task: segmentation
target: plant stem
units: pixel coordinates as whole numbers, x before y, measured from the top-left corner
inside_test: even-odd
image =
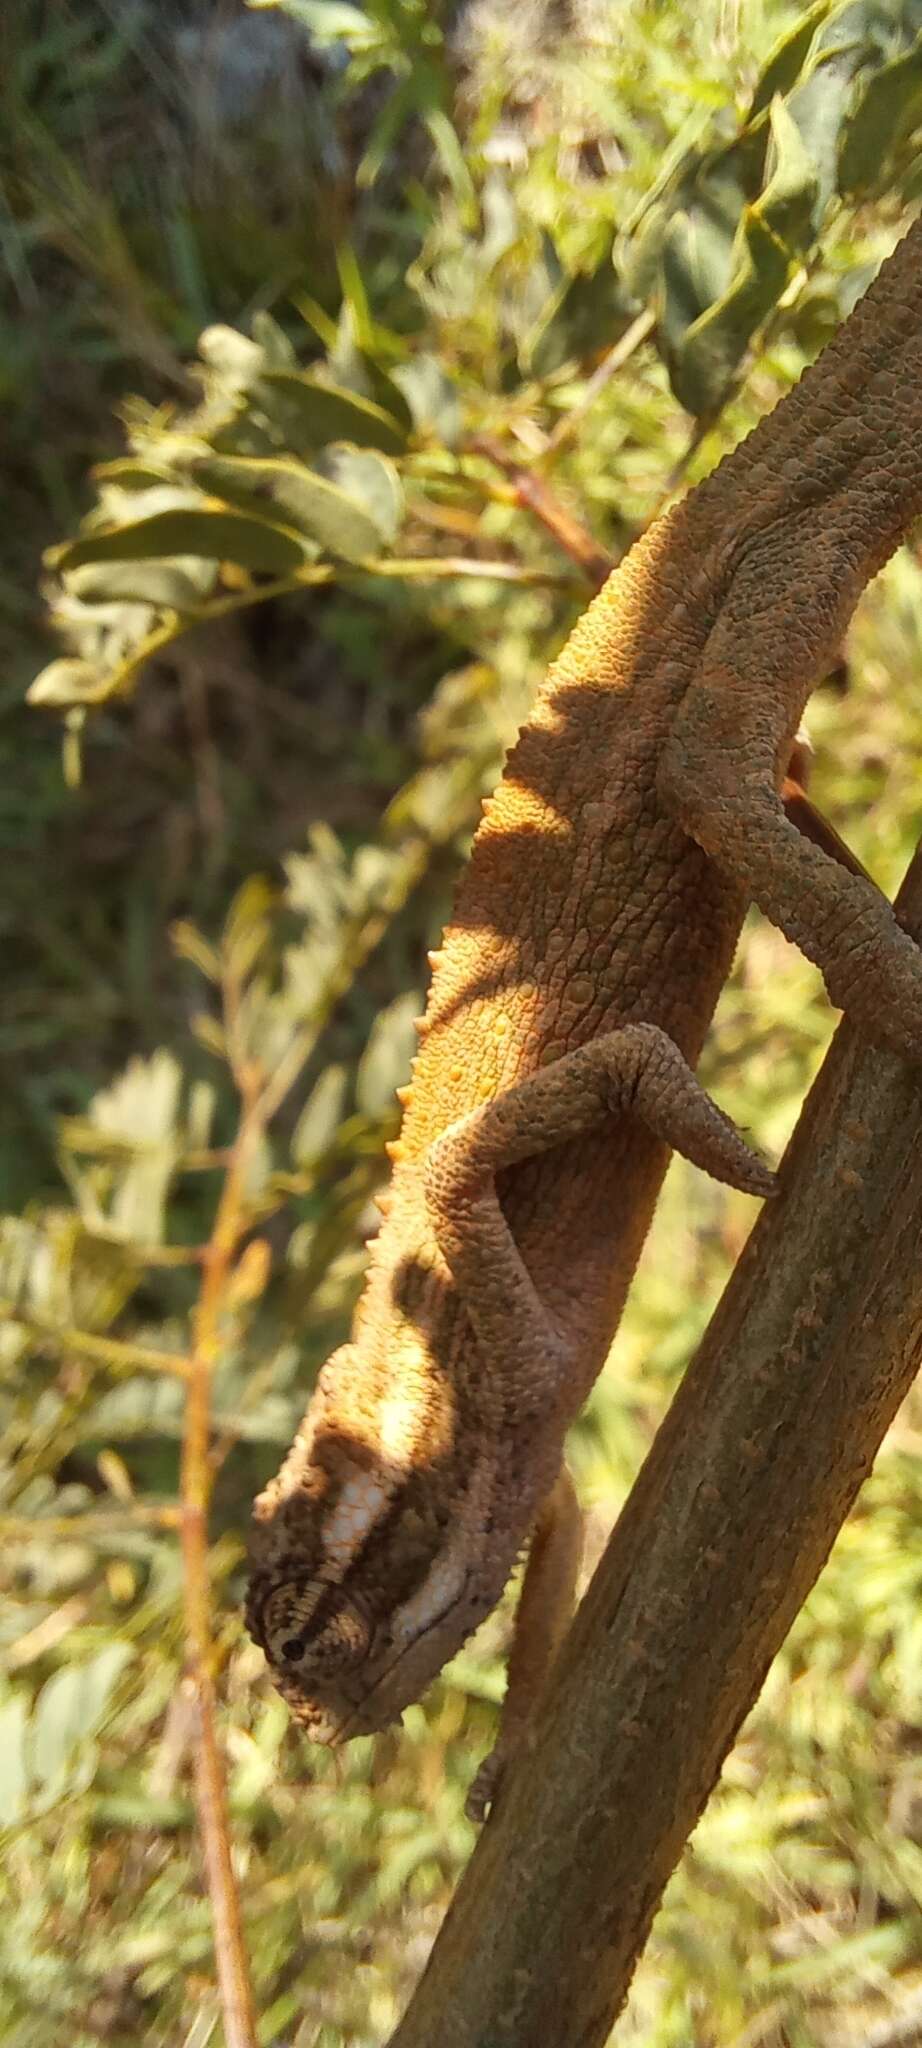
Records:
[[[578,565],[595,589],[599,589],[614,566],[613,558],[596,540],[586,525],[565,507],[540,475],[525,467],[488,436],[480,435],[471,442],[472,449],[493,463],[510,481],[513,501],[531,512]]]
[[[190,1374],[190,1361],[184,1356],[107,1337],[68,1325],[61,1325],[35,1311],[21,1309],[15,1301],[0,1299],[0,1320],[20,1326],[39,1345],[62,1353],[71,1352],[116,1371],[149,1371],[187,1379]]]
[[[655,327],[655,313],[644,308],[609,351],[589,378],[578,402],[560,421],[548,438],[547,453],[555,454],[579,432],[587,412],[609,381],[620,370]]]
[[[183,1444],[181,1481],[187,1683],[197,1708],[195,1779],[196,1801],[213,1921],[216,1964],[227,2048],[257,2048],[256,2019],[237,1888],[232,1864],[224,1771],[216,1731],[208,1559],[208,1514],[213,1483],[210,1443],[211,1375],[220,1352],[222,1310],[237,1248],[246,1225],[244,1194],[248,1164],[263,1127],[252,1080],[244,1069],[237,1075],[242,1091],[241,1119],[231,1152],[210,1239],[204,1253],[202,1284],[194,1318]]]

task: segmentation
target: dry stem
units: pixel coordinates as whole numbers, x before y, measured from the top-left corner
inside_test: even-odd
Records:
[[[225,985],[225,1014],[232,1066],[241,1098],[241,1113],[209,1241],[203,1256],[203,1278],[195,1315],[186,1404],[181,1480],[187,1680],[197,1709],[196,1800],[213,1919],[216,1962],[227,2048],[257,2048],[256,2018],[238,1894],[232,1865],[224,1774],[216,1730],[208,1561],[208,1514],[215,1475],[210,1452],[210,1401],[212,1373],[220,1353],[222,1319],[234,1264],[247,1221],[245,1194],[248,1169],[264,1126],[257,1071],[246,1061],[239,1044],[239,991],[229,976]]]

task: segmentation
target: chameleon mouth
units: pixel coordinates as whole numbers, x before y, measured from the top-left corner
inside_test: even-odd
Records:
[[[379,1732],[400,1722],[403,1712],[436,1675],[441,1663],[431,1667],[431,1640],[470,1598],[466,1579],[450,1604],[433,1617],[427,1630],[399,1647],[378,1676],[372,1689],[344,1715],[332,1745],[337,1747],[358,1735]],[[410,1668],[409,1680],[401,1690],[405,1694],[393,1708],[388,1703],[405,1666]],[[417,1656],[424,1665],[423,1674],[419,1677],[413,1663]],[[477,1626],[482,1614],[471,1616],[469,1634]]]
[[[294,1719],[310,1741],[332,1750],[338,1750],[355,1737],[380,1733],[400,1722],[404,1710],[421,1690],[414,1673],[400,1703],[392,1708],[387,1704],[388,1696],[405,1663],[417,1652],[425,1657],[428,1633],[401,1646],[378,1676],[372,1689],[359,1698],[349,1699],[342,1688],[335,1703],[306,1698],[297,1680],[275,1671],[273,1675],[277,1688],[286,1700]],[[438,1629],[464,1600],[464,1588],[448,1608],[432,1621],[431,1630]]]
[[[339,1748],[345,1739],[344,1729],[347,1724],[340,1718],[327,1711],[312,1708],[307,1712],[302,1712],[298,1718],[310,1740],[321,1746],[333,1749]]]
[[[400,1721],[400,1712],[374,1718],[370,1723],[363,1719],[363,1710],[367,1703],[344,1703],[339,1709],[310,1703],[289,1701],[295,1719],[309,1740],[333,1751],[338,1751],[355,1736],[382,1732]]]

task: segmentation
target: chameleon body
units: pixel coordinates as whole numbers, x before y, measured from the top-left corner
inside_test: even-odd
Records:
[[[561,1465],[564,1434],[606,1358],[672,1146],[732,1184],[767,1194],[773,1179],[695,1082],[692,1071],[752,899],[821,967],[832,999],[909,1058],[922,1049],[922,957],[873,886],[797,831],[778,796],[808,691],[834,655],[858,595],[922,510],[922,222],[911,230],[816,366],[713,475],[649,528],[590,605],[546,679],[477,833],[434,973],[380,1230],[350,1343],[328,1361],[283,1469],[256,1503],[249,1622],[294,1713],[315,1740],[333,1742],[383,1726],[420,1692],[495,1602],[523,1545],[532,1539],[500,1751],[516,1739],[566,1621],[576,1563],[575,1516]]]

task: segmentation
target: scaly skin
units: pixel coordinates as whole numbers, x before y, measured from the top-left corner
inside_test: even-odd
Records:
[[[350,1344],[327,1363],[291,1453],[256,1505],[249,1618],[283,1693],[313,1739],[331,1742],[383,1726],[419,1693],[498,1598],[518,1552],[535,1530],[535,1587],[524,1600],[539,1647],[516,1647],[504,1742],[519,1731],[562,1628],[577,1562],[570,1497],[559,1477],[564,1433],[604,1363],[673,1145],[732,1183],[769,1193],[772,1182],[691,1076],[751,899],[822,967],[832,999],[909,1058],[922,1048],[922,958],[876,890],[789,824],[777,795],[808,692],[836,651],[858,595],[922,510],[922,223],[913,228],[818,364],[730,458],[635,546],[579,622],[543,687],[484,815],[435,969],[382,1226]]]

